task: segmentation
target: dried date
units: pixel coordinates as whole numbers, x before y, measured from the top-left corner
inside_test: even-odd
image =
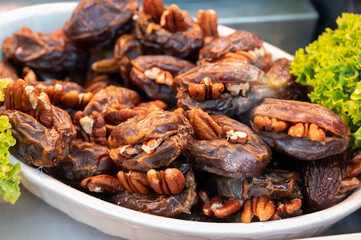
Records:
[[[66,23],[63,29],[66,36],[73,42],[84,48],[89,47],[105,47],[111,45],[121,35],[127,32],[131,29],[133,23],[132,16],[139,6],[136,0],[123,0],[119,1],[107,0],[82,0],[77,6],[71,17]]]
[[[149,98],[154,99],[158,99],[166,102],[171,105],[176,105],[176,89],[174,79],[174,77],[189,70],[195,66],[191,62],[174,57],[170,56],[162,55],[148,55],[146,56],[140,56],[135,59],[131,61],[132,68],[130,74],[130,78],[131,84],[144,92]]]
[[[105,174],[112,175],[116,173],[118,168],[109,157],[109,148],[92,143],[84,142],[80,140],[74,140],[71,145],[70,149],[69,154],[60,160],[57,166],[48,169],[50,174],[51,175],[58,179],[62,179],[64,181],[70,182],[74,184],[79,184],[81,180],[85,178],[95,176],[101,174]]]
[[[346,150],[349,139],[348,135],[350,131],[347,126],[335,113],[320,105],[303,102],[287,100],[269,99],[265,99],[262,104],[253,109],[253,118],[252,122],[253,128],[261,138],[271,146],[271,148],[301,160],[315,160],[338,154]]]
[[[209,115],[198,109],[192,109],[188,114],[189,119],[196,134],[195,138],[191,137],[188,141],[186,149],[186,153],[188,157],[188,161],[197,169],[227,177],[240,178],[260,175],[271,158],[271,151],[267,145],[245,125],[225,116],[217,115]]]
[[[6,38],[3,44],[3,51],[5,58],[23,66],[27,66],[33,69],[40,70],[51,73],[56,72],[69,72],[85,68],[88,56],[87,52],[78,48],[70,42],[68,39],[51,35],[44,33],[38,33],[26,27],[23,27],[11,37]]]
[[[164,167],[168,165],[178,157],[185,146],[187,142],[187,138],[192,129],[186,118],[182,115],[171,112],[163,111],[154,111],[135,116],[115,127],[108,139],[109,146],[112,148],[110,155],[114,162],[118,165],[126,169],[140,171],[144,172],[150,169]]]
[[[237,117],[246,112],[262,101],[266,97],[275,96],[275,91],[265,84],[266,80],[265,73],[258,68],[249,64],[233,63],[215,63],[198,66],[185,73],[178,75],[175,79],[178,87],[177,90],[178,107],[181,107],[187,110],[197,107],[214,114],[220,114],[233,117]]]
[[[198,24],[194,22],[187,12],[181,10],[175,5],[170,6],[169,8],[163,5],[162,1],[145,1],[143,4],[143,11],[137,11],[134,18],[135,20],[135,33],[145,51],[151,54],[163,54],[183,58],[195,58],[199,50],[202,46],[202,42],[203,36],[202,31]]]
[[[15,71],[15,69],[8,63],[4,61],[0,61],[0,77],[3,78],[9,78],[15,81],[19,78]]]

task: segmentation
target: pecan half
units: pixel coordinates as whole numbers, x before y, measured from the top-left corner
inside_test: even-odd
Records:
[[[163,70],[157,67],[152,67],[144,72],[144,75],[150,79],[155,80],[156,83],[163,84],[170,86],[173,86],[174,84],[174,80],[172,74],[168,71]]]
[[[189,94],[197,99],[197,101],[203,101],[212,99],[213,100],[217,99],[224,90],[224,85],[221,83],[217,83],[213,84],[212,80],[208,77],[206,77],[198,84],[196,84],[189,86],[188,90]]]
[[[219,137],[222,133],[223,132],[221,127],[205,112],[202,109],[194,108],[187,112],[187,116],[195,132],[200,139],[207,140],[218,139]]]
[[[106,134],[107,134],[105,121],[104,120],[103,116],[99,113],[95,111],[90,115],[88,116],[85,115],[84,112],[78,111],[74,116],[74,117],[73,121],[76,126],[78,133],[83,139],[84,140],[88,142],[94,142],[101,145],[106,145],[107,143]]]
[[[209,9],[205,11],[202,9],[200,9],[197,14],[197,22],[201,28],[205,37],[218,37],[218,33],[217,26],[218,28],[217,19],[217,14],[214,10],[210,9]]]
[[[186,22],[182,11],[177,5],[173,4],[168,8],[168,9],[164,11],[161,17],[160,24],[161,26],[171,32],[186,31],[188,27],[188,23]]]
[[[90,190],[88,191],[100,193],[104,192],[111,193],[120,192],[124,190],[123,186],[119,183],[118,179],[109,175],[103,174],[95,176],[86,178],[82,180],[80,184],[82,188],[86,188]]]
[[[244,223],[250,223],[255,215],[256,216],[257,216],[260,221],[266,221],[270,219],[275,213],[275,205],[273,201],[267,197],[266,196],[262,196],[260,197],[254,197],[246,202],[242,213],[241,216],[241,221]]]
[[[16,110],[21,111],[35,118],[46,127],[49,128],[53,126],[52,105],[49,98],[47,94],[43,92],[41,92],[33,86],[29,86],[24,80],[19,79],[15,82],[10,82],[7,87],[3,90],[5,107],[8,110]]]
[[[138,193],[147,194],[149,193],[148,184],[145,173],[139,172],[131,171],[128,173],[122,172],[124,171],[120,171],[117,173],[117,177],[121,185],[130,193]]]
[[[302,209],[301,211],[302,204],[302,200],[297,198],[295,199],[293,199],[290,201],[278,204],[276,211],[272,217],[270,218],[273,220],[278,220],[292,216],[294,216],[302,214]]]
[[[143,0],[143,2],[142,4],[144,13],[151,15],[151,17],[155,23],[159,23],[161,19],[161,17],[164,11],[164,6],[162,0]]]
[[[35,83],[37,81],[37,77],[34,71],[28,67],[24,67],[22,71],[23,78],[25,82],[30,83]]]
[[[241,208],[243,204],[243,200],[237,199],[238,200],[231,199],[224,201],[219,197],[213,197],[213,198],[209,200],[209,198],[206,192],[202,190],[199,192],[199,196],[202,200],[204,204],[202,208],[203,214],[207,216],[215,216],[218,218],[225,218],[230,216],[236,212]]]
[[[101,73],[108,73],[106,74],[116,73],[120,71],[120,60],[115,58],[110,58],[108,59],[103,59],[96,61],[91,65],[91,69],[96,72]]]
[[[177,194],[181,192],[185,186],[185,178],[181,171],[175,168],[169,168],[164,171],[157,171],[153,169],[152,169],[148,171],[146,176],[149,186],[156,192],[160,194],[167,194],[165,195],[173,194]]]

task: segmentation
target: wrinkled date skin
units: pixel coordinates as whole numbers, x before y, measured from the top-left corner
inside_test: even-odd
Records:
[[[260,175],[246,179],[240,178],[242,179],[227,178],[219,176],[212,176],[208,178],[205,185],[209,193],[214,193],[214,195],[226,198],[239,199],[249,199],[253,197],[267,196],[269,198],[279,200],[299,198],[303,198],[303,194],[301,192],[301,178],[297,172],[275,169],[267,169]]]
[[[301,167],[303,175],[305,187],[305,195],[308,205],[311,210],[319,210],[327,208],[343,200],[348,194],[341,194],[339,193],[344,174],[343,175],[344,161],[344,154],[339,155],[324,159],[315,161],[303,161]]]
[[[51,175],[58,179],[62,179],[66,181],[70,181],[71,183],[78,184],[85,178],[102,174],[107,174],[112,175],[117,172],[118,168],[109,157],[109,148],[92,143],[84,142],[80,140],[74,140],[71,145],[69,155],[65,157],[60,160],[58,165],[54,167],[48,169]]]
[[[66,23],[63,29],[66,36],[72,41],[82,47],[102,47],[111,45],[122,34],[130,31],[133,23],[132,16],[139,6],[136,0],[82,0],[78,5],[73,13],[71,18]]]
[[[0,61],[0,77],[3,78],[9,78],[15,81],[19,78],[18,77],[14,69],[9,63],[2,61]]]
[[[47,128],[31,116],[21,112],[13,110],[7,110],[1,114],[8,117],[12,127],[11,129],[12,135],[16,140],[16,145],[10,149],[11,153],[15,156],[29,164],[37,166],[52,167],[58,164],[60,159],[68,154],[72,140],[75,138],[76,132],[72,124],[69,116],[65,111],[53,106],[52,108],[53,120],[53,127]]]
[[[11,60],[20,65],[29,67],[35,70],[39,70],[52,73],[55,72],[70,72],[79,69],[85,68],[88,56],[87,52],[78,48],[68,40],[68,39],[44,33],[38,33],[26,27],[23,27],[11,37],[6,38],[3,44],[3,52],[6,59]]]
[[[256,56],[256,52],[254,52],[254,56],[262,58],[263,57],[265,50],[264,51],[263,41],[260,37],[252,33],[244,31],[239,30],[229,35],[222,37],[216,38],[212,41],[207,44],[200,50],[199,55],[199,60],[202,64],[202,62],[212,62],[223,57],[227,53],[239,51],[243,51],[247,52],[257,50],[259,50],[259,52]]]
[[[274,96],[275,92],[265,85],[266,78],[264,72],[258,68],[250,64],[224,63],[216,63],[214,64],[210,64],[198,66],[187,72],[177,76],[175,79],[178,87],[177,100],[178,107],[184,108],[186,110],[197,107],[214,114],[226,115],[231,117],[238,116],[252,108],[266,97]],[[209,77],[213,84],[219,83],[224,85],[224,91],[220,93],[219,97],[215,99],[204,99],[204,101],[200,101],[195,97],[190,95],[190,91],[189,90],[193,85],[198,86],[205,77]],[[238,88],[235,90],[231,89],[234,87]]]
[[[135,13],[135,32],[136,36],[140,41],[145,51],[151,54],[163,54],[183,58],[191,59],[196,57],[203,44],[203,34],[201,29],[197,23],[193,21],[187,12],[183,10],[184,19],[188,26],[185,31],[170,32],[166,29],[161,27],[159,23],[154,22],[150,15],[145,14],[142,10]]]
[[[141,102],[141,98],[138,93],[132,90],[125,88],[114,86],[109,86],[104,89],[96,93],[94,96],[84,109],[85,115],[90,115],[94,110],[101,113],[106,111],[112,107],[133,107]]]
[[[162,55],[148,55],[146,56],[141,56],[131,61],[132,67],[130,75],[131,84],[135,86],[139,89],[146,93],[147,96],[152,99],[159,99],[166,102],[171,105],[175,106],[177,101],[176,96],[176,88],[175,86],[158,83],[154,79],[150,79],[145,73],[146,71],[156,67],[171,74],[169,77],[172,83],[174,77],[182,73],[186,72],[195,66],[191,62],[174,57],[170,56]]]
[[[288,131],[275,132],[257,129],[256,125],[252,122],[253,128],[262,139],[275,150],[286,154],[301,160],[315,160],[325,158],[345,151],[348,145],[350,131],[345,123],[334,113],[325,107],[315,104],[304,102],[274,99],[264,99],[262,104],[253,109],[252,114],[255,117],[267,117],[270,119],[274,118],[285,123],[289,126]],[[323,132],[325,138],[319,141],[313,140],[306,136],[300,137],[295,137],[289,134],[290,128],[298,123],[299,124],[317,125]],[[311,127],[308,133],[311,134]]]
[[[210,115],[215,122],[223,129],[230,129],[236,132],[246,133],[246,137],[243,139],[243,143],[230,143],[226,138],[222,138],[211,140],[203,140],[191,137],[188,141],[186,153],[188,157],[188,161],[197,169],[216,174],[220,176],[235,178],[240,178],[260,175],[271,158],[271,152],[268,146],[244,124],[225,116],[217,115]]]
[[[177,158],[187,143],[188,133],[192,133],[192,129],[187,119],[182,115],[166,111],[155,111],[141,114],[140,114],[118,125],[112,132],[108,139],[108,144],[112,149],[110,155],[114,162],[125,169],[145,172],[153,168],[158,168],[167,166]],[[132,152],[128,152],[131,148]]]
[[[131,194],[126,191],[116,194],[112,197],[111,202],[124,207],[143,212],[157,215],[170,217],[181,213],[185,213],[190,214],[190,210],[192,206],[196,196],[195,187],[196,189],[196,184],[193,171],[187,164],[183,164],[179,169],[184,175],[186,180],[185,187],[181,193],[173,195],[166,195],[150,194],[146,195],[138,193],[139,194]]]

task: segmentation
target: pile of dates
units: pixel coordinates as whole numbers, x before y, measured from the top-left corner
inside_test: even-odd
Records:
[[[71,17],[62,28],[50,33],[35,32],[25,26],[3,41],[3,59],[0,63],[0,78],[9,78],[9,83],[3,91],[4,99],[0,114],[8,117],[12,127],[11,131],[17,142],[10,152],[26,163],[42,169],[48,174],[87,193],[120,206],[151,214],[195,221],[228,222],[249,222],[283,219],[327,208],[343,200],[361,183],[357,176],[361,171],[361,151],[348,149],[350,131],[342,119],[326,108],[308,102],[305,88],[295,83],[295,78],[289,72],[290,60],[285,58],[274,60],[259,36],[240,30],[226,36],[219,36],[216,11],[199,9],[196,20],[176,5],[165,6],[161,0],[145,0],[140,4],[135,0],[83,0],[78,4]]]

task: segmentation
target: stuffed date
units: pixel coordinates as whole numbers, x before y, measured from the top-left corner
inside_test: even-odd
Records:
[[[304,102],[274,99],[265,99],[260,105],[253,109],[252,113],[253,117],[252,124],[253,128],[261,138],[275,150],[286,154],[301,160],[315,160],[324,158],[338,154],[346,150],[349,140],[348,136],[350,131],[345,123],[334,113],[330,110],[320,105]]]
[[[188,156],[188,161],[197,169],[226,177],[240,178],[260,175],[270,160],[271,156],[271,152],[268,146],[255,134],[245,125],[228,117],[219,115],[209,115],[201,110],[195,108],[186,113],[196,135],[188,140],[186,155]]]
[[[162,55],[148,55],[146,56],[140,56],[135,59],[131,61],[132,68],[130,74],[130,78],[131,84],[144,92],[149,98],[154,99],[158,99],[166,102],[171,105],[176,105],[177,100],[176,97],[176,87],[174,77],[189,70],[195,66],[191,62],[174,57],[170,56]]]
[[[111,149],[110,156],[117,165],[129,170],[143,171],[144,172],[150,169],[164,167],[168,165],[176,159],[186,145],[188,136],[193,131],[188,121],[183,115],[166,111],[154,111],[135,116],[120,124],[114,129],[108,139],[108,143]]]

